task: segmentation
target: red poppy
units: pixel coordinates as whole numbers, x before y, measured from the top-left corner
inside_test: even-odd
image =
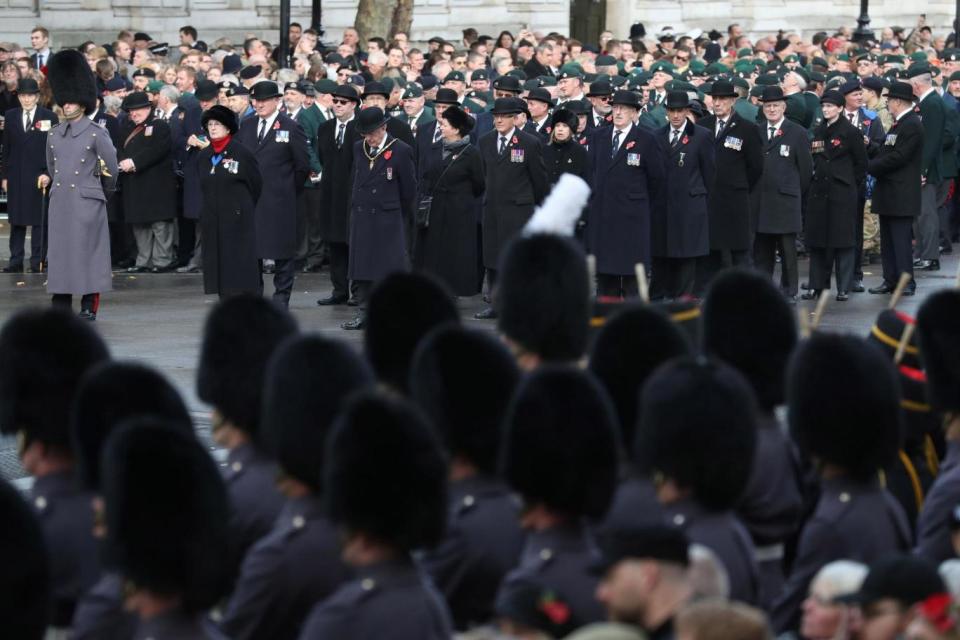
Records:
[[[517,136],[513,136],[512,139],[512,144],[516,144],[518,143],[518,139]]]
[[[941,593],[929,597],[920,604],[920,611],[923,617],[935,627],[939,632],[946,632],[956,627],[956,621],[952,615],[951,606],[952,603],[950,594],[945,593]]]
[[[547,134],[550,134],[552,130],[552,127],[548,126],[545,130]]]
[[[561,625],[567,622],[570,618],[571,614],[569,606],[565,603],[558,600],[551,592],[543,596],[539,604],[539,609],[555,624]]]
[[[783,136],[783,131],[782,129],[778,129],[776,133],[776,136],[779,137]]]
[[[280,125],[279,121],[275,121],[275,122],[272,128],[274,129],[272,130],[278,130],[280,129]]]
[[[687,145],[689,141],[689,137],[685,135],[684,135],[681,140],[681,142],[683,145]]]
[[[45,76],[47,75],[47,65],[42,65],[40,68],[41,73]]]
[[[834,148],[841,146],[841,140],[837,138],[835,138],[831,140],[831,143]]]
[[[384,159],[389,161],[392,156],[392,150],[386,150],[384,154]]]
[[[871,125],[871,120],[869,119],[863,119],[863,123],[864,127],[869,127],[870,123]]]
[[[625,147],[627,150],[632,149],[635,145],[635,141],[629,141],[626,145]]]

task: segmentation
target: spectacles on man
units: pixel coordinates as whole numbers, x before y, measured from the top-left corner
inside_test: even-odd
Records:
[[[346,99],[342,99],[334,98],[332,101],[333,104],[338,105],[346,105],[351,103],[352,101]]]
[[[680,55],[676,56],[676,58],[677,61],[684,62],[689,61],[689,56],[679,56]]]

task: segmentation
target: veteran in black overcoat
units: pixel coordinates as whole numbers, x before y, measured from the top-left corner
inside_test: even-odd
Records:
[[[450,107],[441,114],[436,124],[443,122],[447,135],[441,142],[441,161],[429,167],[419,185],[420,197],[432,197],[429,221],[418,221],[414,251],[414,264],[416,268],[431,272],[445,282],[454,295],[463,296],[477,295],[479,282],[477,228],[476,212],[478,200],[485,189],[483,167],[479,151],[471,143],[470,133],[473,127],[473,119],[458,107]]]
[[[200,222],[205,247],[202,253],[204,285],[204,293],[225,296],[243,292],[258,293],[260,289],[260,271],[256,248],[256,234],[255,211],[262,187],[262,179],[256,157],[238,141],[232,138],[238,128],[235,116],[228,108],[218,105],[204,112],[202,122],[213,143],[197,153],[196,172],[203,199]],[[224,147],[220,139],[227,138]]]
[[[867,158],[863,137],[858,128],[840,114],[844,97],[838,92],[829,90],[821,99],[824,119],[814,130],[811,148],[814,164],[814,172],[808,197],[804,229],[805,244],[810,251],[810,293],[804,296],[811,298],[818,297],[821,290],[829,288],[831,270],[835,263],[838,301],[846,301],[854,280],[854,253],[857,241],[858,192],[865,179]]]
[[[785,101],[780,87],[765,87],[761,100],[764,106],[765,119],[763,144],[764,158],[763,176],[753,194],[752,216],[754,232],[754,260],[758,268],[772,276],[776,262],[775,258],[778,248],[781,255],[781,289],[789,299],[795,300],[799,284],[797,265],[796,236],[802,229],[802,201],[812,176],[812,160],[807,132],[803,127],[784,117]]]

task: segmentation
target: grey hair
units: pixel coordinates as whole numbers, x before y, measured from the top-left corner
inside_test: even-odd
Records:
[[[730,589],[730,582],[728,573],[716,554],[706,546],[694,543],[690,545],[688,553],[689,563],[687,573],[695,595],[699,598],[718,598],[725,599],[729,597]]]
[[[158,94],[163,96],[170,102],[176,104],[180,97],[180,92],[175,86],[169,85],[165,85],[159,90]]]
[[[832,599],[852,594],[858,591],[868,572],[867,565],[847,560],[839,560],[827,564],[820,569],[814,577],[810,584],[812,589],[815,585],[822,583],[828,592],[828,596]]]

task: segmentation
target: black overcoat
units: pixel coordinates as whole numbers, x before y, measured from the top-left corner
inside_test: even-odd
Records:
[[[5,115],[0,162],[0,178],[8,180],[7,195],[7,210],[9,223],[13,225],[36,226],[42,224],[42,193],[37,184],[38,177],[47,173],[46,148],[48,133],[52,127],[58,123],[57,115],[50,110],[37,106],[28,130],[23,129],[23,111],[19,108],[8,110]]]
[[[765,134],[762,139],[764,158],[764,169],[762,178],[753,193],[753,205],[750,209],[755,233],[776,234],[798,234],[802,228],[802,200],[809,185],[812,173],[812,161],[807,129],[786,118],[774,138],[768,140]]]
[[[169,124],[150,115],[142,125],[137,126],[129,119],[125,121],[121,129],[122,147],[118,149],[118,163],[130,158],[135,164],[135,172],[120,172],[119,180],[124,212],[124,221],[131,224],[148,224],[159,221],[173,220],[177,213],[177,186],[173,168],[171,138]]]
[[[355,129],[355,121],[351,120],[345,127],[343,143],[339,148],[336,143],[336,134],[339,121],[335,118],[321,124],[318,130],[317,151],[318,158],[323,168],[320,184],[320,235],[327,242],[347,243],[349,232],[350,200],[352,184],[354,145],[360,138]]]
[[[814,172],[808,196],[804,230],[805,244],[817,248],[846,248],[856,246],[857,218],[860,214],[858,193],[865,179],[867,158],[863,136],[859,129],[841,116],[834,124],[828,125],[825,120],[814,129],[811,150],[814,163]]]

